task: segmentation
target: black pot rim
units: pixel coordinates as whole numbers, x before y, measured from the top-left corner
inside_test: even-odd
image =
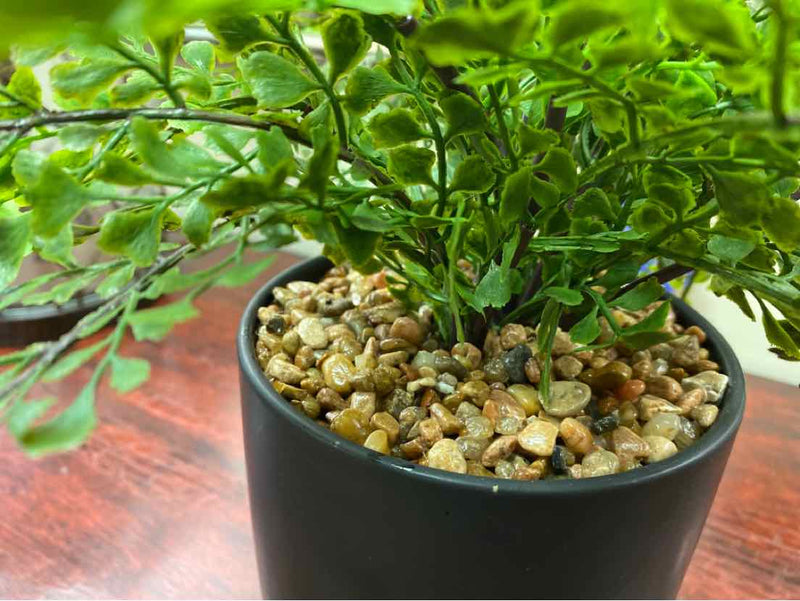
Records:
[[[731,347],[718,331],[696,311],[678,299],[672,298],[673,306],[683,321],[701,326],[704,330],[724,373],[729,377],[728,389],[714,425],[696,443],[665,460],[626,472],[597,478],[550,480],[530,482],[458,474],[417,465],[401,459],[381,454],[349,441],[322,427],[300,412],[276,392],[260,368],[254,352],[258,308],[266,305],[272,288],[300,278],[309,270],[321,270],[330,263],[325,257],[317,257],[302,262],[284,271],[265,284],[250,300],[241,319],[237,337],[237,348],[242,376],[247,378],[263,403],[268,404],[298,430],[298,434],[307,435],[326,445],[331,451],[343,453],[355,460],[371,463],[374,468],[393,471],[400,477],[416,478],[423,484],[453,486],[477,492],[519,496],[592,494],[602,490],[612,490],[667,477],[712,455],[735,435],[743,417],[746,393],[744,375]]]

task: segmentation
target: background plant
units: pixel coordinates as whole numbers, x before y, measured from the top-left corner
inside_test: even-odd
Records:
[[[573,341],[590,348],[623,342],[634,348],[663,340],[667,303],[636,326],[622,329],[610,315],[615,308],[640,310],[663,295],[662,283],[680,278],[683,286],[703,278],[753,319],[752,303],[760,304],[767,337],[782,358],[800,360],[800,207],[797,203],[800,126],[792,111],[800,101],[800,8],[794,0],[533,1],[345,0],[330,3],[283,0],[182,2],[42,0],[0,7],[0,44],[9,49],[14,72],[0,94],[0,306],[66,301],[78,291],[94,285],[107,302],[56,343],[38,344],[0,358],[0,414],[25,451],[34,455],[79,445],[94,426],[95,391],[102,376],[124,393],[149,377],[147,359],[122,357],[116,352],[127,329],[139,340],[162,340],[174,324],[196,317],[193,299],[212,286],[233,286],[255,279],[271,260],[243,263],[244,249],[263,251],[294,241],[296,232],[323,242],[327,255],[365,272],[387,266],[400,274],[390,282],[396,295],[409,303],[429,303],[445,340],[481,340],[488,327],[515,320],[539,326],[540,351],[546,360],[557,326],[570,327]],[[61,379],[95,356],[99,358],[93,377],[66,411],[45,416],[53,400],[28,398],[36,381]],[[22,259],[31,252],[63,269],[23,283],[14,281]],[[71,250],[91,237],[115,259],[103,264],[79,265]],[[45,108],[33,67],[54,56],[62,57],[48,74],[55,106]],[[212,268],[188,273],[182,264],[221,247],[230,252]],[[204,21],[216,41],[184,41],[184,25]],[[69,352],[71,345],[117,320],[95,344]],[[139,300],[180,293],[172,303],[141,310]],[[87,208],[109,207],[98,224],[80,220]],[[324,53],[315,52],[304,39],[319,33]],[[175,231],[179,242],[164,242],[166,231]]]

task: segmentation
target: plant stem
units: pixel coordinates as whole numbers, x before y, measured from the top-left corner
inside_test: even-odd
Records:
[[[653,277],[656,277],[657,281],[661,284],[674,280],[692,271],[692,268],[677,263],[663,268],[653,273],[650,273],[636,279],[622,286],[614,298],[621,295]]]
[[[185,107],[185,101],[181,95],[172,85],[170,81],[152,65],[149,64],[123,46],[119,45],[111,45],[110,48],[115,52],[133,63],[138,68],[146,72],[162,86],[166,94],[172,101],[175,106],[179,108]]]
[[[396,51],[391,49],[391,59],[404,84],[410,88],[415,99],[427,121],[432,132],[437,155],[438,195],[438,201],[434,211],[437,216],[443,215],[447,200],[447,165],[445,140],[433,109],[425,97],[407,71]]]
[[[787,121],[784,106],[784,96],[786,64],[789,34],[788,29],[787,16],[784,11],[782,0],[772,0],[769,4],[773,8],[772,15],[777,22],[776,27],[775,50],[772,67],[771,98],[770,106],[773,117],[777,126],[781,128],[785,127]]]
[[[340,146],[346,149],[349,145],[344,113],[333,86],[334,82],[328,81],[316,61],[306,48],[291,31],[291,27],[288,17],[285,23],[281,23],[272,16],[266,16],[267,20],[283,37],[286,44],[300,61],[304,64],[323,89],[331,105],[334,115]]]
[[[509,132],[504,116],[502,107],[495,86],[490,84],[488,87],[491,103],[497,119],[499,131],[506,149],[506,153],[515,172],[518,168],[518,160],[513,148]]]

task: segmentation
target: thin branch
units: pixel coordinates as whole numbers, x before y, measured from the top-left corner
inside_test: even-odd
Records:
[[[615,298],[621,295],[653,277],[656,277],[657,281],[661,284],[668,282],[683,276],[692,271],[694,268],[675,263],[652,273],[647,274],[632,281],[622,286],[614,297]]]

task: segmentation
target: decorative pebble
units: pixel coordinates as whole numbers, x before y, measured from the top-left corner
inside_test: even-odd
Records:
[[[505,390],[522,406],[525,411],[526,416],[537,415],[541,408],[538,391],[532,386],[525,384],[513,384]]]
[[[507,350],[511,349],[519,345],[523,345],[527,339],[527,335],[525,327],[519,324],[508,324],[503,327],[500,332],[500,342],[503,348]]]
[[[440,403],[435,403],[430,406],[430,413],[438,422],[441,427],[442,431],[445,435],[455,435],[460,433],[463,427],[460,420],[448,409]]]
[[[370,420],[370,427],[374,430],[381,430],[386,432],[389,445],[394,445],[398,438],[400,430],[400,426],[397,420],[390,414],[386,412],[380,412],[373,415]]]
[[[494,433],[494,425],[492,421],[485,417],[481,416],[477,416],[466,419],[465,428],[468,435],[472,437],[490,439]]]
[[[627,456],[625,457],[640,458],[647,457],[650,451],[649,447],[645,440],[630,429],[624,426],[620,426],[612,432],[612,447],[615,453],[620,457]]]
[[[489,438],[483,438],[471,436],[460,436],[456,441],[465,459],[475,461],[479,461],[490,443]]]
[[[533,419],[518,435],[518,442],[520,447],[531,454],[544,457],[552,455],[559,432],[559,428],[547,420],[539,419]]]
[[[668,376],[660,375],[649,378],[646,382],[646,389],[647,393],[664,399],[670,402],[674,402],[678,400],[684,392],[679,382]]]
[[[303,343],[314,349],[318,349],[325,348],[328,344],[328,336],[319,318],[313,317],[308,317],[301,320],[297,327],[297,330]]]
[[[406,316],[399,316],[392,324],[390,331],[390,336],[403,339],[415,346],[419,346],[424,341],[424,331],[418,322],[411,318]]]
[[[591,432],[588,427],[573,418],[568,418],[561,421],[559,428],[560,434],[566,445],[572,452],[581,455],[585,455],[591,451],[593,444],[593,437]]]
[[[580,374],[583,369],[583,363],[575,357],[570,355],[565,355],[556,359],[553,363],[553,368],[555,372],[560,378],[568,380],[574,379]]]
[[[584,409],[591,399],[591,390],[589,386],[583,382],[569,381],[557,381],[550,384],[550,399],[549,404],[544,407],[548,414],[558,417],[565,417],[578,415]]]
[[[707,403],[717,404],[727,388],[728,380],[728,376],[714,371],[704,371],[690,377],[684,378],[681,383],[685,390],[689,391],[698,388],[702,388],[706,391],[707,399]]]
[[[649,421],[652,417],[658,413],[681,413],[681,408],[662,398],[649,394],[644,394],[639,400],[639,418],[643,421]]]
[[[619,472],[620,464],[619,458],[614,453],[601,449],[589,453],[584,457],[581,463],[582,469],[582,477],[595,477],[609,475]]]
[[[482,463],[485,467],[493,467],[497,465],[498,461],[504,459],[514,452],[517,446],[517,437],[512,435],[502,436],[496,439],[491,443],[483,454],[481,459]]]
[[[387,433],[383,430],[378,429],[371,432],[364,442],[363,446],[370,449],[386,455],[390,453],[390,448]]]
[[[681,428],[680,415],[673,413],[658,413],[649,421],[645,424],[642,430],[642,435],[646,437],[649,436],[660,436],[668,439],[672,441],[679,432]]]
[[[598,340],[612,345],[576,353],[568,333],[558,330],[555,336],[548,408],[543,408],[537,387],[541,387],[541,369],[534,330],[522,324],[509,324],[498,331],[490,331],[480,347],[465,341],[446,348],[439,336],[432,309],[424,304],[411,312],[388,290],[386,272],[365,276],[341,266],[334,268],[319,282],[294,282],[274,290],[274,304],[259,308],[255,356],[277,392],[309,418],[352,441],[383,454],[389,454],[427,466],[473,475],[529,481],[541,479],[594,477],[639,468],[643,462],[659,461],[694,444],[715,421],[728,380],[703,344],[707,337],[700,327],[681,328],[670,315],[663,330],[674,336],[667,342],[632,352],[621,343],[613,344],[611,328],[603,319]],[[634,324],[651,312],[656,304],[638,312],[613,309],[614,318],[623,328]],[[462,260],[463,269],[472,268]]]
[[[720,409],[715,405],[705,404],[693,409],[690,414],[697,422],[701,427],[708,428],[713,424],[717,417]]]
[[[643,438],[650,448],[649,454],[646,460],[648,463],[652,463],[664,460],[676,454],[678,450],[675,444],[670,440],[661,436],[644,436]]]
[[[445,438],[434,444],[428,452],[427,457],[427,466],[451,472],[464,474],[467,470],[466,460],[460,450],[456,441],[451,439]]]
[[[364,443],[368,435],[367,425],[364,420],[363,414],[357,410],[348,408],[340,412],[331,422],[331,430],[345,438],[360,445]]]
[[[525,371],[525,364],[532,356],[532,351],[526,344],[518,344],[502,355],[501,360],[508,376],[508,379],[513,383],[527,383],[527,378]]]
[[[321,369],[326,385],[338,393],[344,395],[349,394],[352,389],[351,378],[355,373],[355,367],[351,361],[343,354],[337,353],[330,356],[323,361],[321,365]]]

